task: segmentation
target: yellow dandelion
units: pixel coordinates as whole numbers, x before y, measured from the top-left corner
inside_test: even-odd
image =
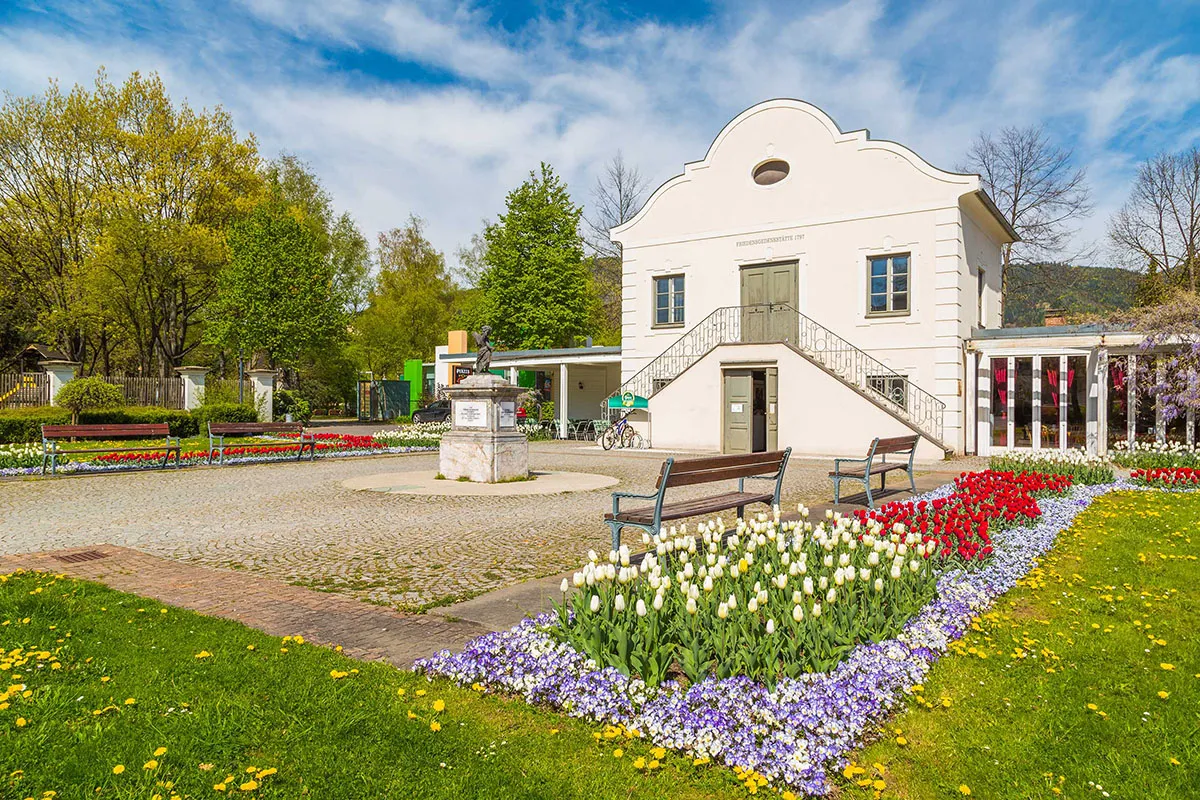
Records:
[[[644,758],[639,756],[632,762],[632,766],[636,769],[640,770],[645,768],[646,762]]]
[[[23,717],[18,717],[15,723],[16,727],[25,727],[27,724],[27,720]]]
[[[144,770],[152,770],[158,768],[158,761],[154,759],[151,759],[144,764],[143,767]]]
[[[257,648],[254,644],[250,644],[245,648],[249,651],[253,651]]]
[[[957,788],[961,795],[968,796],[971,794],[971,790],[969,786],[965,784],[962,784]]]
[[[125,770],[124,765],[119,764],[112,767],[112,772],[114,775],[118,775],[122,774]]]
[[[1097,704],[1091,703],[1087,703],[1087,708],[1092,711],[1096,711],[1098,708]]]
[[[446,707],[444,700],[438,699],[434,701],[432,706],[434,711],[440,713],[444,711]]]
[[[431,721],[429,726],[431,731],[436,732],[440,731],[442,725],[438,721],[434,720],[435,721]]]
[[[258,788],[258,782],[252,779],[239,785],[239,790],[245,792],[253,791]]]
[[[902,736],[898,736],[895,740],[897,745],[904,746],[907,744],[906,738]]]
[[[549,730],[549,735],[556,735],[560,732],[558,728],[553,728]]]
[[[407,713],[407,717],[410,719],[414,719],[418,716],[410,709]]]
[[[1173,671],[1176,667],[1172,664],[1168,663],[1160,663],[1160,668],[1166,671]]]
[[[259,780],[272,775],[276,774],[278,772],[277,768],[271,767],[257,772],[255,777]]]
[[[1173,757],[1169,759],[1169,763],[1174,766],[1178,766],[1182,764],[1181,763],[1177,758]]]
[[[135,705],[137,701],[135,698],[130,697],[124,701],[124,705],[129,706]]]
[[[1169,697],[1170,693],[1166,691],[1159,691],[1157,694],[1160,699],[1166,699]]]
[[[168,751],[167,747],[159,746],[153,753],[154,757],[158,758],[166,754]]]
[[[427,694],[427,691],[424,689],[420,689],[415,692],[416,697],[421,697]]]
[[[226,791],[227,787],[226,782],[220,782],[213,785],[213,788],[215,791],[222,792]]]
[[[397,691],[397,695],[401,697],[403,697],[404,696],[406,692],[404,688],[398,688]]]
[[[618,759],[624,756],[624,752],[622,749],[618,748],[613,751],[613,757]]]

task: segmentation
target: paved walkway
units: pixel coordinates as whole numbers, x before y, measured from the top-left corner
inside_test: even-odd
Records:
[[[0,557],[0,573],[22,568],[42,570],[101,582],[111,587],[212,616],[234,620],[276,636],[298,635],[321,645],[341,645],[347,654],[358,659],[386,661],[402,668],[409,668],[413,661],[444,648],[457,649],[489,629],[476,623],[425,614],[407,614],[342,595],[319,592],[239,572],[196,566],[151,556],[132,549],[107,544],[46,553]],[[59,557],[91,551],[104,554],[104,558],[76,563],[63,562]]]
[[[436,469],[436,454],[412,455],[109,474],[0,482],[0,556],[109,543],[190,565],[235,570],[256,577],[328,590],[383,604],[412,608],[435,602],[448,602],[577,567],[589,548],[608,549],[609,535],[601,516],[611,508],[610,489],[532,497],[428,497],[353,491],[341,485],[345,479],[387,472]],[[551,442],[531,446],[531,468],[541,471],[565,470],[609,475],[620,481],[615,489],[643,492],[653,487],[663,456],[651,453],[607,453],[583,443]],[[829,499],[828,460],[792,459],[784,489],[785,507],[793,509],[800,500],[812,504]],[[937,463],[939,482],[971,464]]]

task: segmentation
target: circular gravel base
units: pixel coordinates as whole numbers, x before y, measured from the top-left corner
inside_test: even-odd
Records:
[[[491,484],[441,479],[436,478],[437,473],[429,471],[383,473],[352,478],[342,482],[343,486],[352,490],[411,495],[458,496],[486,496],[490,497],[558,494],[598,490],[616,485],[620,480],[612,476],[588,473],[546,471],[530,473],[534,479]]]

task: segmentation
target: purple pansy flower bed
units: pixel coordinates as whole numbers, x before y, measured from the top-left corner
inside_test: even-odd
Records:
[[[1115,488],[1134,488],[1120,483],[1077,487],[1064,497],[1039,500],[1042,516],[1035,525],[1002,530],[993,536],[994,554],[984,566],[973,570],[951,569],[939,578],[937,596],[908,621],[899,636],[876,644],[862,643],[832,671],[779,681],[774,691],[748,678],[707,679],[685,688],[671,682],[654,689],[611,668],[603,668],[548,633],[555,620],[550,614],[524,620],[511,630],[481,636],[456,655],[446,650],[416,663],[415,669],[465,685],[482,684],[486,690],[523,696],[527,702],[550,706],[570,715],[638,730],[656,745],[759,773],[771,781],[816,796],[830,791],[829,771],[844,764],[847,754],[861,744],[945,652],[950,642],[963,636],[971,621],[1031,570],[1035,560],[1051,548],[1056,538],[1093,499]],[[931,499],[949,494],[953,487],[948,485],[917,499]]]

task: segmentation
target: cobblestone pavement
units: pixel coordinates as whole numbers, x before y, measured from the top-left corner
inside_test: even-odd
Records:
[[[448,602],[530,578],[557,573],[577,566],[589,548],[608,549],[609,535],[601,516],[611,508],[610,490],[546,496],[499,498],[426,497],[350,491],[340,482],[355,475],[436,468],[436,453],[413,455],[113,474],[0,482],[0,556],[108,543],[191,564],[244,571],[306,586],[346,593],[376,602],[407,607]],[[616,490],[651,491],[664,455],[660,453],[607,453],[575,443],[533,444],[530,457],[533,470],[574,470],[612,475],[621,481]],[[792,459],[785,484],[785,506],[829,499],[828,460]],[[935,466],[949,476],[976,464],[956,460]],[[712,490],[694,486],[697,495]]]

